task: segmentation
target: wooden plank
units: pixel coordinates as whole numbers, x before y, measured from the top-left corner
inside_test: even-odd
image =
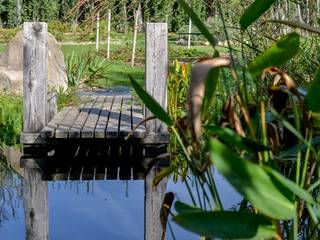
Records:
[[[113,96],[108,96],[105,101],[102,107],[100,115],[95,129],[95,138],[105,138],[106,134],[106,131],[108,123],[109,116],[112,105],[114,98]]]
[[[146,131],[145,124],[139,125],[139,127],[137,127],[141,122],[144,118],[143,113],[143,109],[141,103],[140,104],[137,100],[133,99],[133,102],[131,110],[132,126],[134,129],[133,137],[136,138],[143,138]]]
[[[47,126],[41,130],[41,134],[40,132],[42,138],[53,138],[55,134],[55,131],[61,121],[64,119],[71,109],[71,107],[67,107],[65,108],[55,116],[53,120],[49,122]]]
[[[100,115],[102,110],[103,105],[106,99],[106,97],[105,96],[101,96],[99,97],[98,97],[92,108],[88,117],[85,123],[81,132],[81,138],[94,138],[95,129]]]
[[[84,125],[91,111],[96,99],[94,98],[92,98],[88,100],[88,102],[83,105],[82,106],[79,110],[79,114],[76,119],[72,126],[69,130],[69,138],[80,138],[81,136],[81,132]]]
[[[24,23],[23,52],[23,95],[24,101],[23,105],[24,107],[23,130],[26,133],[31,133],[38,132],[46,126],[46,119],[47,111],[46,113],[47,95],[48,61],[48,46],[47,42],[48,36],[46,23],[35,23],[30,22]]]
[[[107,128],[106,133],[106,137],[109,138],[114,138],[118,137],[119,128],[119,124],[121,115],[121,111],[122,97],[120,96],[115,96],[115,98],[109,115],[109,119]]]
[[[74,122],[77,118],[79,116],[80,112],[78,107],[71,107],[69,112],[67,114],[62,121],[59,122],[57,127],[55,131],[55,138],[59,139],[60,138],[68,138],[69,129],[70,129]]]
[[[132,128],[132,115],[131,111],[132,105],[132,99],[130,98],[123,98],[122,102],[121,111],[121,117],[119,129],[119,135],[120,137],[124,137],[128,135],[131,132]]]

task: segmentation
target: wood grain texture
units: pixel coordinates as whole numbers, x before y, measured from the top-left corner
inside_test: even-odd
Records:
[[[75,121],[78,117],[80,113],[80,108],[78,107],[70,107],[70,109],[66,115],[58,124],[55,130],[55,138],[68,138],[70,128],[72,127]]]
[[[96,100],[94,97],[93,99],[89,99],[79,110],[78,108],[79,114],[76,119],[69,131],[69,138],[80,138],[81,136],[81,132],[86,121],[89,115]]]
[[[26,168],[24,171],[24,183],[23,187],[24,207],[25,216],[26,236],[26,240],[47,240],[49,237],[48,210],[48,185],[46,181],[42,181],[42,177],[41,173],[38,169],[34,169]]]
[[[95,138],[105,138],[106,136],[106,131],[108,124],[109,116],[114,99],[114,97],[112,96],[107,96],[104,103],[103,103],[100,115],[95,129]]]
[[[142,123],[143,119],[144,121],[143,109],[141,103],[140,104],[137,100],[133,99],[133,102],[131,110],[132,117],[131,115],[132,121],[132,126],[134,130],[133,138],[143,138],[146,132],[145,123]]]
[[[132,99],[130,98],[123,98],[123,100],[121,108],[121,117],[119,129],[119,136],[122,137],[126,136],[131,132],[132,128],[132,118],[131,114],[132,104]]]
[[[59,125],[70,111],[73,108],[69,107],[65,107],[62,111],[57,114],[47,125],[46,127],[41,130],[41,134],[40,132],[42,138],[53,138],[55,135],[56,127],[57,129]]]
[[[119,129],[119,125],[121,114],[122,96],[115,96],[115,98],[110,112],[109,117],[108,125],[106,131],[106,137],[109,138],[117,138],[118,136]]]
[[[167,111],[167,88],[168,60],[167,23],[146,23],[146,68],[145,72],[146,76],[146,91]],[[163,234],[160,219],[160,211],[166,190],[167,180],[163,179],[157,186],[153,186],[153,180],[159,171],[159,168],[153,167],[146,176],[145,183],[145,240],[163,240],[162,236]],[[167,133],[167,127],[162,123],[158,119],[146,122],[147,133]],[[153,114],[146,109],[145,114],[146,118],[153,115]]]
[[[101,113],[103,105],[107,97],[101,96],[99,97],[98,97],[92,108],[88,117],[85,123],[81,132],[81,138],[94,138],[95,129]]]
[[[166,111],[167,108],[167,86],[168,64],[168,42],[167,23],[146,23],[146,61],[145,68],[146,90]],[[147,121],[146,127],[148,132],[166,132],[167,130],[166,126],[158,120]],[[145,117],[148,117],[154,115],[146,109]]]
[[[23,107],[24,105],[23,131],[26,133],[31,133],[38,132],[45,127],[47,113],[46,109],[47,99],[47,90],[48,68],[48,43],[47,23],[40,23],[28,22],[23,24],[23,94],[24,100]]]

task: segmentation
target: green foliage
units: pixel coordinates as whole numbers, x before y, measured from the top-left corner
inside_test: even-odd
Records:
[[[66,63],[68,82],[68,87],[78,87],[84,84],[91,87],[95,85],[97,81],[107,78],[107,70],[109,65],[106,60],[93,53],[88,52],[87,54],[83,55],[75,55],[73,51],[71,55],[67,56]]]
[[[0,29],[0,43],[7,43],[13,38],[14,38],[19,30],[20,29]]]
[[[275,219],[293,219],[295,215],[295,210],[294,203],[289,200],[279,189],[279,185],[275,185],[263,168],[247,160],[242,159],[232,152],[225,146],[217,140],[210,140],[210,149],[211,159],[215,166],[239,192],[258,209],[264,214]]]
[[[1,93],[0,96],[0,145],[6,145],[10,146],[18,144],[20,140],[20,133],[22,129],[22,98],[18,95],[14,95],[6,93]]]
[[[153,113],[155,117],[166,124],[166,125],[171,126],[173,123],[172,119],[169,116],[163,109],[159,104],[159,103],[152,98],[134,79],[130,76],[129,76],[131,83],[134,89],[139,97],[143,102],[148,109]]]
[[[183,97],[187,90],[182,92],[182,102],[174,101],[172,105],[174,110],[169,110],[170,115],[174,121],[174,125],[170,125],[170,129],[178,146],[175,153],[181,157],[179,161],[181,167],[172,166],[160,174],[170,174],[176,168],[178,172],[182,173],[194,207],[189,207],[179,201],[176,205],[177,214],[172,219],[183,227],[204,237],[265,239],[272,238],[297,239],[301,236],[305,239],[318,239],[320,235],[318,225],[320,217],[319,210],[319,189],[320,183],[318,170],[319,144],[319,130],[316,126],[319,116],[305,110],[311,110],[317,113],[319,104],[318,73],[307,92],[301,91],[294,79],[304,82],[309,80],[306,70],[310,71],[319,65],[317,53],[319,48],[315,43],[317,39],[295,32],[287,34],[288,28],[283,31],[274,25],[262,25],[259,16],[271,6],[270,2],[257,1],[252,5],[258,7],[256,13],[251,5],[241,19],[243,28],[253,25],[247,32],[235,28],[228,11],[218,6],[218,10],[227,42],[228,54],[232,62],[229,69],[221,69],[220,74],[212,72],[207,77],[205,94],[213,101],[218,100],[217,96],[226,96],[227,100],[222,108],[212,109],[210,113],[218,117],[202,119],[202,128],[198,130],[199,138],[192,138],[195,127],[195,117],[183,111],[181,120],[175,114],[178,104],[191,109],[193,99]],[[239,208],[235,207],[233,212],[225,211],[214,178],[215,169],[219,171],[244,198]],[[180,82],[175,83],[170,80],[180,80],[180,65],[176,63],[173,76],[169,74],[169,92],[179,91]],[[200,83],[202,88],[191,85],[187,88],[191,96],[203,96],[203,82],[192,78],[192,82]],[[268,222],[266,232],[258,230],[256,217],[262,217]],[[188,168],[196,187],[195,193],[190,190],[189,180],[185,173],[186,166]],[[211,100],[197,99],[205,112],[207,106],[211,106]],[[196,24],[208,39],[212,39],[209,31],[203,31],[204,23]],[[299,24],[291,25],[315,33],[314,28]],[[182,2],[185,6],[186,13],[193,16],[186,4]],[[278,11],[281,4],[277,1],[274,10]],[[230,87],[230,80],[234,80],[235,87]],[[271,37],[269,28],[276,29]],[[259,237],[258,233],[271,234]],[[304,44],[300,49],[300,38]],[[272,47],[266,48],[272,42]],[[301,7],[303,3],[296,3]]]
[[[275,1],[276,0],[255,0],[246,10],[243,14],[240,19],[240,24],[242,29],[244,30],[248,28],[253,22],[259,18],[262,14],[268,10]]]
[[[309,110],[316,113],[320,113],[320,93],[319,95],[320,89],[320,69],[319,69],[316,71],[315,78],[312,82],[308,90],[308,93],[306,99],[306,105]]]
[[[249,64],[248,68],[252,75],[257,76],[261,74],[263,70],[269,67],[278,67],[285,63],[292,58],[298,53],[299,49],[299,35],[296,33],[290,33],[282,38],[275,44],[268,49]]]
[[[207,237],[223,239],[270,239],[277,236],[276,229],[270,220],[263,216],[252,213],[244,212],[220,211],[205,212],[203,211],[193,211],[189,210],[187,212],[174,217],[174,221],[186,229],[196,233]]]
[[[198,16],[187,4],[184,0],[178,0],[179,4],[182,6],[185,11],[189,16],[194,24],[196,25],[199,30],[206,38],[213,47],[215,47],[216,43],[216,41],[213,36],[210,32],[205,25]]]
[[[223,128],[212,125],[204,126],[204,127],[210,134],[214,134],[218,136],[222,140],[226,143],[231,146],[236,146],[237,148],[251,152],[264,151],[270,150],[270,148],[258,142],[246,137],[242,137],[235,132],[231,129],[227,128]]]

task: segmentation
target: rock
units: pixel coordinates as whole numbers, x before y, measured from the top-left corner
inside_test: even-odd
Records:
[[[22,41],[23,37],[23,33],[21,30],[12,40],[12,41],[8,43],[7,48],[4,53],[0,55],[0,90],[5,90],[19,92],[23,92],[23,46]],[[49,48],[48,57],[48,85],[49,89],[56,89],[60,88],[65,89],[67,88],[67,77],[65,64],[64,60],[64,56],[57,42],[53,36],[49,32],[48,37],[48,50]]]

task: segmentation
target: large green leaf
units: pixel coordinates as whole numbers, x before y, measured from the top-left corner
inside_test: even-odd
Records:
[[[255,151],[253,152],[260,151],[266,151],[271,149],[269,147],[262,144],[249,138],[243,137],[242,137],[232,130],[228,128],[223,128],[213,125],[208,125],[203,127],[210,133],[215,134],[225,142],[229,144],[248,151]]]
[[[219,76],[220,70],[219,68],[213,68],[209,71],[205,84],[205,92],[203,102],[202,111],[202,115],[205,116],[207,115],[211,105],[214,94],[216,90]]]
[[[193,207],[182,202],[178,201],[176,201],[174,206],[176,211],[179,215],[182,214],[193,212],[201,212],[202,210],[198,208]]]
[[[276,43],[255,59],[248,65],[248,69],[253,76],[259,76],[263,71],[265,69],[269,67],[278,67],[285,63],[297,54],[299,50],[299,35],[294,32],[283,37]]]
[[[305,101],[307,108],[311,111],[316,113],[320,113],[320,70],[319,68],[316,72],[315,77],[310,86],[308,89],[307,97],[306,97]]]
[[[275,1],[276,0],[255,0],[245,11],[241,17],[240,20],[240,25],[243,30],[247,29],[255,20],[259,18],[262,14],[268,10]]]
[[[216,139],[210,139],[210,151],[211,159],[218,171],[222,173],[226,178],[235,188],[239,193],[243,194],[246,199],[252,203],[254,207],[260,210],[264,214],[275,219],[280,219],[284,220],[291,219],[295,216],[295,210],[294,203],[289,200],[280,190],[282,188],[276,187],[270,177],[262,167],[239,157],[228,148]]]
[[[187,14],[188,14],[191,19],[193,23],[199,30],[209,42],[214,48],[216,45],[216,41],[213,36],[210,32],[205,25],[193,10],[187,4],[184,0],[178,0],[179,3]]]
[[[200,235],[210,237],[224,239],[269,239],[273,238],[277,236],[275,227],[270,220],[265,217],[253,213],[245,212],[219,211],[207,212],[201,211],[196,212],[187,212],[183,214],[179,214],[172,219],[181,226],[188,230],[196,233]]]
[[[173,122],[169,115],[166,113],[164,109],[160,106],[158,102],[151,97],[140,85],[129,75],[130,80],[133,87],[139,97],[145,105],[154,115],[156,117],[161,121],[165,123],[165,124],[169,126],[173,125]]]
[[[294,182],[287,178],[283,176],[283,175],[269,167],[263,167],[271,178],[274,183],[274,184],[279,186],[281,185],[285,187],[291,192],[300,198],[308,203],[313,204],[315,203],[313,198],[306,190],[302,188]]]

